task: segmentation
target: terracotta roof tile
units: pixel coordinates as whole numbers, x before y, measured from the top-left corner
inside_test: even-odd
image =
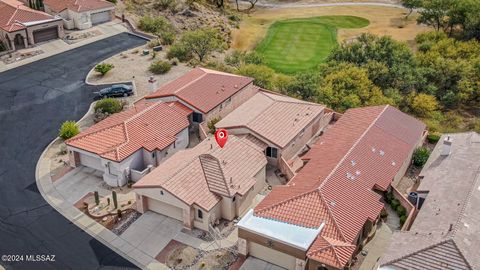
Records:
[[[222,128],[226,129],[238,127],[246,127],[262,137],[282,148],[286,146],[292,140],[310,123],[323,112],[324,106],[272,93],[264,92],[259,92],[216,124],[216,128]]]
[[[383,207],[378,194],[373,191],[374,187],[385,191],[404,163],[409,161],[408,156],[422,137],[426,125],[390,106],[377,106],[348,110],[319,140],[303,158],[309,161],[296,176],[284,187],[275,187],[272,191],[254,210],[254,215],[312,228],[316,228],[325,223],[324,228],[309,250],[308,257],[342,269],[353,254],[355,239],[368,219],[375,220]]]
[[[191,113],[171,103],[153,102],[142,102],[127,110],[113,115],[98,123],[66,142],[67,145],[97,154],[104,158],[115,161],[121,161],[143,147],[148,151],[152,151],[156,149],[162,150],[174,142],[177,134],[189,126],[189,122],[187,116]]]
[[[55,12],[60,12],[66,9],[77,12],[81,12],[100,9],[110,8],[114,8],[114,4],[108,1],[104,0],[44,0],[44,4],[46,5]]]
[[[255,175],[268,164],[263,151],[267,146],[249,134],[240,136],[230,135],[227,143],[223,149],[218,146],[211,136],[193,148],[179,151],[172,156],[134,185],[134,188],[163,188],[184,202],[189,205],[195,204],[208,211],[220,201],[220,195],[230,197],[237,193],[243,196],[255,183]]]
[[[206,113],[213,109],[230,97],[254,81],[252,78],[201,68],[195,68],[184,75],[164,85],[150,95],[146,96],[145,99],[150,99],[171,96],[175,96],[202,112]]]
[[[52,20],[56,18],[46,13],[39,11],[31,9],[23,4],[22,2],[15,0],[0,0],[0,28],[8,32],[11,32],[23,29],[25,28],[25,23],[33,22],[37,21]]]

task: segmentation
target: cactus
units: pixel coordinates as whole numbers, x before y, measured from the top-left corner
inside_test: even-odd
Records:
[[[112,196],[114,205],[114,209],[117,209],[118,206],[117,195],[115,191],[112,191]]]
[[[96,191],[94,192],[95,204],[98,206],[100,202],[98,191]]]
[[[107,206],[109,206],[111,201],[110,198],[107,198]]]

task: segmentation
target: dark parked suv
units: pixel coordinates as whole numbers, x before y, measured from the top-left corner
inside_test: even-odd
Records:
[[[133,88],[131,85],[121,84],[116,84],[118,85],[113,85],[109,87],[102,89],[98,92],[95,92],[96,95],[95,98],[98,99],[110,97],[125,97],[129,96],[133,94]]]

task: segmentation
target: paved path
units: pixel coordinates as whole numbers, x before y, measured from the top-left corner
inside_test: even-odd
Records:
[[[49,263],[16,262],[0,262],[4,267],[16,269],[96,269],[106,267],[116,267],[134,268],[135,266],[77,227],[52,208],[40,194],[35,181],[35,167],[44,148],[56,137],[60,124],[66,120],[77,120],[84,115],[92,101],[93,93],[97,87],[86,85],[84,79],[90,69],[99,61],[127,49],[141,45],[146,41],[124,33],[8,71],[0,73],[0,249],[0,254],[56,254],[56,261]]]

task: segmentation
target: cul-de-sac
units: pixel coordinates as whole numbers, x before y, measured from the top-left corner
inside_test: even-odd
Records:
[[[275,270],[480,270],[480,0],[0,0],[0,270],[73,269]]]

